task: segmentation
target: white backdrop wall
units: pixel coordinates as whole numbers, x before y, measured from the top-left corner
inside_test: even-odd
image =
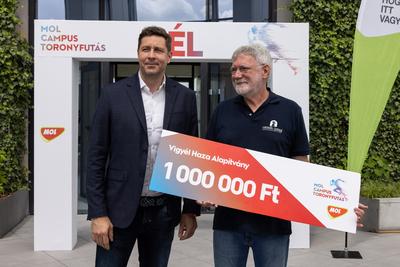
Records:
[[[241,45],[258,42],[268,47],[273,58],[272,90],[295,101],[301,106],[308,131],[309,109],[308,43],[309,37],[308,24],[296,23],[230,23],[158,22],[79,21],[49,20],[35,20],[35,78],[34,137],[34,250],[72,250],[77,242],[76,218],[77,214],[78,145],[79,61],[137,61],[137,37],[145,26],[156,25],[164,28],[173,36],[173,62],[229,62],[233,51]],[[309,248],[309,226],[294,223],[291,247]]]

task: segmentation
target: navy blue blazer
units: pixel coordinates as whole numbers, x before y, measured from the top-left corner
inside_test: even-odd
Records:
[[[93,120],[87,166],[87,183],[88,219],[104,216],[108,216],[115,227],[124,228],[129,226],[134,219],[138,206],[144,180],[148,150],[148,142],[146,121],[138,74],[105,87],[101,93]],[[195,93],[172,79],[167,78],[165,88],[166,95],[163,128],[184,134],[198,136],[198,125]],[[167,206],[169,214],[174,218],[173,222],[176,226],[180,220],[182,198],[168,195]],[[201,207],[192,200],[184,199],[183,213],[194,213],[199,215]]]

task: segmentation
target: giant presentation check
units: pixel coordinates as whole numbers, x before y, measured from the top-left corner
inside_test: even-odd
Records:
[[[209,201],[223,206],[284,219],[352,233],[356,232],[356,216],[353,209],[358,206],[360,186],[360,174],[272,155],[164,130],[162,135],[149,189],[156,191],[202,201]]]

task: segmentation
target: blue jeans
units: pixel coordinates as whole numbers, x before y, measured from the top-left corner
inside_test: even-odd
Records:
[[[110,246],[110,250],[107,250],[97,245],[96,256],[96,267],[122,267],[127,265],[128,261],[136,240],[138,241],[139,261],[141,267],[167,267],[174,234],[174,227],[171,222],[171,218],[168,214],[166,206],[157,207],[139,208],[134,220],[128,228],[118,228],[114,227],[114,240]]]
[[[214,256],[214,261],[215,267],[246,267],[246,265],[249,249],[252,248],[254,261],[256,267],[282,267],[287,266],[287,262],[289,245],[289,235],[270,235],[260,236],[255,234],[231,231],[214,230],[213,236]]]

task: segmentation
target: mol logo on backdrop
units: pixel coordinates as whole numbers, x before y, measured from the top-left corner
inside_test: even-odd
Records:
[[[42,127],[40,131],[42,136],[46,142],[49,142],[58,137],[64,132],[65,128],[61,127]]]

